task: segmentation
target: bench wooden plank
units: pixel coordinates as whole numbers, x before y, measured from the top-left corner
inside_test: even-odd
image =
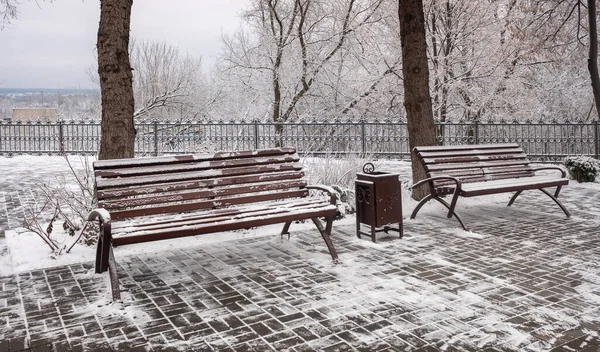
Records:
[[[306,206],[311,206],[323,204],[323,200],[317,197],[302,198],[302,202],[295,198],[278,200],[273,202],[267,202],[260,204],[260,208],[255,204],[247,205],[242,205],[232,208],[206,209],[199,212],[168,214],[162,214],[137,217],[126,221],[114,222],[111,228],[118,233],[124,227],[135,226],[139,228],[156,225],[173,223],[173,221],[200,221],[212,217],[216,218],[224,216],[232,216],[244,213],[250,213],[258,209],[265,209],[269,210],[283,208],[292,208]]]
[[[125,210],[115,211],[111,212],[112,218],[116,220],[134,217],[158,214],[187,211],[199,210],[224,207],[249,203],[253,203],[273,200],[298,197],[305,197],[309,194],[307,190],[294,190],[296,191],[275,192],[245,196],[241,196],[228,198],[221,198],[213,200],[206,200],[189,202],[171,205],[164,205],[132,208]]]
[[[474,155],[460,156],[454,156],[423,158],[423,163],[426,163],[428,165],[438,164],[457,163],[465,163],[483,161],[508,160],[514,160],[519,161],[526,160],[527,156],[523,154],[496,154],[492,155],[488,155],[478,156]]]
[[[252,184],[245,186],[214,188],[208,190],[187,192],[183,193],[171,193],[167,195],[159,196],[152,194],[149,196],[143,196],[139,197],[104,201],[99,201],[99,206],[109,210],[114,210],[123,209],[155,204],[166,204],[182,202],[201,199],[223,197],[247,194],[255,194],[259,192],[274,191],[305,187],[308,183],[304,180],[299,180],[267,183],[263,184]]]
[[[168,174],[176,172],[183,172],[207,170],[214,170],[233,167],[254,166],[283,163],[298,162],[300,158],[296,155],[281,155],[279,156],[268,156],[257,158],[229,159],[214,161],[203,161],[194,163],[166,164],[127,168],[103,169],[95,172],[96,177],[110,178],[113,177],[130,177],[159,174]]]
[[[180,181],[188,181],[197,179],[218,178],[228,176],[237,176],[258,174],[271,172],[288,171],[298,171],[302,169],[302,165],[298,163],[290,164],[279,164],[256,166],[250,166],[225,169],[196,171],[188,172],[179,172],[172,174],[163,174],[137,177],[133,178],[97,178],[96,182],[99,189],[111,187],[138,186],[160,183],[170,183]]]
[[[515,148],[496,149],[492,149],[466,150],[466,149],[451,151],[445,150],[423,151],[419,151],[418,153],[420,157],[425,158],[449,157],[456,156],[474,156],[483,155],[506,154],[523,153],[521,147],[513,147]]]
[[[455,145],[433,146],[420,146],[414,148],[417,153],[423,152],[440,151],[468,151],[487,150],[513,148],[517,148],[521,149],[519,145],[515,143],[505,143],[501,144],[486,144],[464,145]]]
[[[530,165],[530,161],[526,159],[527,160],[503,161],[505,160],[494,161],[487,161],[464,163],[452,163],[427,165],[426,168],[427,171],[460,170],[467,169],[477,169],[498,167],[526,165]]]
[[[167,231],[152,231],[140,232],[135,235],[113,238],[113,246],[117,246],[145,242],[183,237],[194,235],[201,233],[207,234],[208,233],[237,230],[247,228],[267,225],[275,223],[281,223],[293,221],[299,218],[313,218],[325,214],[331,216],[335,214],[336,208],[332,204],[319,209],[301,210],[295,212],[283,214],[274,214],[266,216],[260,216],[246,219],[242,221],[236,219],[215,223],[206,223],[197,225],[171,229]]]
[[[97,194],[98,200],[150,194],[155,194],[201,188],[225,186],[239,184],[264,182],[263,183],[285,180],[301,179],[306,175],[301,171],[284,171],[282,172],[263,174],[256,174],[206,179],[195,181],[170,182],[166,183],[154,184],[151,186],[127,186],[116,189],[104,189],[98,190]]]
[[[195,162],[199,161],[220,160],[230,159],[244,157],[249,157],[266,156],[286,154],[296,154],[295,148],[272,148],[268,149],[250,151],[228,152],[223,152],[199,154],[187,155],[168,156],[145,158],[126,159],[104,160],[98,160],[93,163],[94,170],[98,170],[108,168],[116,168],[121,167],[125,168],[133,166],[145,166],[167,164],[173,164]]]
[[[183,218],[176,216],[171,216],[168,222],[164,221],[147,223],[131,223],[113,230],[113,238],[116,238],[145,233],[149,231],[168,230],[190,226],[201,225],[209,223],[217,223],[232,220],[237,220],[242,221],[247,218],[282,214],[297,213],[301,211],[321,209],[325,211],[336,208],[330,204],[326,204],[313,202],[314,203],[296,204],[292,207],[286,207],[270,206],[249,208],[244,211],[235,210],[235,212],[218,214],[210,212],[205,217]]]

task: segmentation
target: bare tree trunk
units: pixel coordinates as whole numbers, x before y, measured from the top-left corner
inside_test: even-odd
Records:
[[[436,145],[435,128],[429,86],[429,75],[426,49],[425,22],[422,0],[399,0],[398,17],[399,15],[404,83],[404,104],[407,115],[408,130],[412,161],[413,183],[425,178],[425,172],[412,151],[415,146]],[[423,187],[412,190],[412,197],[418,201],[426,195],[427,188]]]
[[[100,0],[101,12],[97,41],[98,61],[98,70],[100,82],[102,105],[102,116],[100,150],[98,158],[102,160],[109,159],[129,158],[134,156],[134,150],[135,132],[133,120],[134,108],[134,101],[132,83],[132,73],[128,51],[131,11],[133,0]]]
[[[600,118],[600,79],[598,69],[598,41],[597,34],[596,11],[595,0],[588,0],[588,12],[589,22],[590,40],[590,44],[588,64],[588,68],[590,73],[593,92],[597,113]]]

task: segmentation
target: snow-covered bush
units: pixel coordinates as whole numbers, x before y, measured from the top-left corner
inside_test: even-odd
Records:
[[[23,221],[23,227],[37,234],[51,249],[56,255],[61,254],[65,249],[67,253],[78,242],[91,246],[97,242],[98,224],[90,223],[84,228],[87,214],[97,206],[94,195],[94,178],[91,164],[86,156],[81,158],[82,170],[76,170],[66,155],[66,160],[71,172],[69,179],[74,178],[75,184],[64,175],[56,175],[56,182],[51,183],[43,183],[37,187],[42,196],[41,205],[34,204],[25,209],[25,217]],[[79,236],[67,247],[66,243],[58,240],[56,236],[55,223],[59,223],[63,230],[71,237]],[[48,223],[45,216],[49,212],[53,213]]]
[[[356,211],[355,207],[354,182],[356,178],[356,173],[361,172],[364,164],[373,160],[365,156],[353,155],[336,155],[332,154],[321,157],[309,157],[302,159],[310,184],[321,184],[333,187],[336,192],[338,213],[336,215],[336,219],[344,218],[346,214],[352,214]]]
[[[567,168],[571,178],[580,182],[594,182],[598,175],[600,175],[600,163],[596,160],[590,157],[578,156],[572,156],[565,158],[563,163]]]

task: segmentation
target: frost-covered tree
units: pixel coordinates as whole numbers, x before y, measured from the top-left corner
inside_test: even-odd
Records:
[[[133,89],[135,105],[134,120],[140,122],[155,120],[175,120],[192,119],[203,116],[202,112],[207,99],[204,90],[207,84],[202,74],[201,59],[188,55],[182,55],[178,48],[160,41],[137,40],[133,38],[130,44],[129,52],[133,74]],[[92,82],[99,83],[97,73],[90,69],[87,74]]]
[[[375,91],[383,79],[399,69],[397,52],[390,51],[384,44],[397,36],[386,36],[385,18],[390,16],[383,8],[384,0],[354,0],[330,1],[316,0],[253,0],[244,17],[246,29],[224,39],[224,52],[219,66],[220,78],[232,81],[238,77],[239,86],[245,88],[248,102],[259,101],[270,107],[268,111],[256,112],[255,116],[278,122],[288,121],[300,118],[325,118],[329,116],[348,114]]]

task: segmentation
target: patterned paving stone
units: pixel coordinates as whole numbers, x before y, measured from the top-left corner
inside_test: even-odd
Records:
[[[94,275],[93,261],[0,277],[0,351],[413,351],[592,351],[600,349],[600,211],[600,195],[583,184],[564,188],[561,197],[574,216],[568,219],[539,192],[525,192],[510,209],[498,202],[459,202],[458,210],[473,232],[463,232],[455,220],[446,218],[439,207],[426,205],[417,220],[405,222],[405,237],[383,236],[377,244],[356,238],[352,221],[335,224],[333,239],[343,264],[333,265],[320,236],[312,231],[295,231],[289,240],[273,236],[250,238],[181,249],[166,248],[158,254],[116,255],[123,298],[123,303],[110,303],[107,275]],[[0,227],[17,226],[25,205],[35,206],[36,195],[29,180],[20,188],[0,192]]]

